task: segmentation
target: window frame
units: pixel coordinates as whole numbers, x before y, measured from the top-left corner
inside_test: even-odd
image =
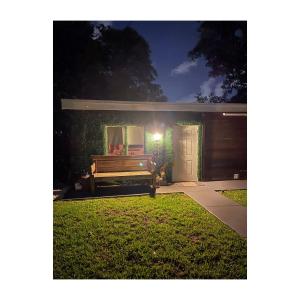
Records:
[[[143,128],[144,136],[144,145],[143,143],[144,149],[144,154],[146,151],[145,152],[146,145],[145,126],[143,125],[131,124],[125,125],[119,124],[115,124],[117,125],[105,125],[104,132],[104,141],[105,145],[104,147],[105,153],[103,154],[108,155],[110,155],[108,149],[109,151],[108,138],[108,132],[107,128],[110,127],[120,127],[125,129],[124,131],[125,135],[124,140],[125,144],[125,155],[128,155],[128,127],[141,127]]]

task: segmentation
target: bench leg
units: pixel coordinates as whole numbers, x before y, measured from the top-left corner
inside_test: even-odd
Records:
[[[156,179],[154,175],[150,183],[150,189],[151,187],[150,195],[151,197],[155,197],[156,193]]]
[[[150,195],[151,197],[155,198],[156,194],[156,189],[157,188],[153,187]]]
[[[93,176],[91,176],[90,183],[91,193],[94,194],[95,194],[95,181]]]

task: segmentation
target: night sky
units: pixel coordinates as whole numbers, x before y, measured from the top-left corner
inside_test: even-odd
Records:
[[[150,45],[152,62],[158,74],[157,81],[161,86],[169,101],[191,102],[195,102],[195,95],[201,90],[204,96],[208,95],[212,92],[218,96],[223,96],[223,91],[221,87],[222,82],[222,78],[209,78],[209,68],[205,67],[206,62],[204,58],[199,59],[195,62],[191,62],[188,58],[188,52],[195,46],[198,39],[198,34],[197,29],[200,23],[193,21],[107,21],[100,22],[118,29],[122,29],[127,26],[134,28]]]

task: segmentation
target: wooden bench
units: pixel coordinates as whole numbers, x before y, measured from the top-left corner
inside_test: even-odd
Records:
[[[149,183],[151,190],[150,195],[155,196],[156,188],[156,181],[154,169],[154,165],[152,159],[152,155],[118,156],[96,155],[91,156],[92,161],[91,170],[91,191],[94,195],[95,191],[95,185],[97,182],[115,180],[121,181],[126,180],[143,180]]]

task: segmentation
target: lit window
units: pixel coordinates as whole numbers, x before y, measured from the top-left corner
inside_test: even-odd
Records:
[[[144,127],[138,126],[128,126],[127,129],[127,135],[128,151],[128,155],[140,155],[144,154]]]

